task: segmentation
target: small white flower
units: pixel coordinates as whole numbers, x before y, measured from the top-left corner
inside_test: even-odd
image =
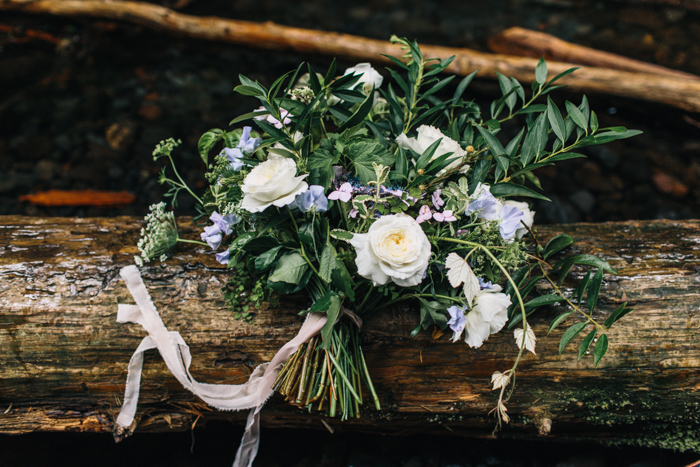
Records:
[[[503,387],[505,387],[508,385],[510,380],[510,376],[497,371],[492,374],[491,381],[493,385],[492,391]]]
[[[464,159],[468,153],[459,145],[459,143],[444,135],[440,130],[435,127],[426,125],[422,125],[417,130],[417,138],[409,138],[403,133],[396,138],[396,141],[400,147],[406,149],[410,148],[419,155],[424,153],[432,144],[441,139],[441,141],[431,158],[433,160],[447,153],[453,153],[449,158],[452,162],[443,170],[451,170],[462,165]]]
[[[533,330],[531,326],[528,326],[525,338],[525,349],[536,355],[535,349],[536,341],[536,337]],[[514,337],[518,348],[522,348],[523,344],[523,330],[521,328],[514,330]]]
[[[353,67],[346,69],[344,75],[354,74],[360,76],[358,84],[362,84],[362,91],[366,96],[374,89],[378,89],[383,82],[383,77],[368,63],[359,63]]]
[[[427,267],[431,251],[430,242],[420,226],[413,217],[405,214],[383,216],[373,223],[366,234],[355,234],[352,239],[348,241],[356,250],[357,254],[355,261],[361,276],[372,280],[375,286],[385,284],[390,280],[400,286],[408,287],[418,285],[423,279],[423,275]]]
[[[293,202],[298,194],[305,192],[308,188],[308,184],[302,180],[308,175],[296,176],[297,164],[291,159],[270,153],[268,160],[254,167],[245,178],[241,187],[244,196],[240,207],[252,213],[260,212],[272,205],[283,207]]]
[[[535,212],[529,209],[529,205],[525,202],[521,202],[509,200],[504,203],[506,205],[510,205],[522,211],[524,216],[521,222],[529,228],[531,229],[533,224]],[[516,231],[515,235],[519,238],[522,238],[526,234],[528,230],[524,227],[519,227]]]
[[[464,283],[464,294],[470,307],[474,298],[480,292],[480,285],[477,277],[465,259],[461,258],[458,254],[453,252],[448,255],[445,262],[445,266],[447,270],[447,277],[452,287],[455,288]]]

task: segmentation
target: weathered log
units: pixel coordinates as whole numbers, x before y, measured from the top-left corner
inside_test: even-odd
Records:
[[[271,49],[278,51],[293,50],[300,53],[329,55],[347,59],[371,61],[377,63],[392,63],[383,54],[399,56],[403,54],[397,45],[388,42],[345,34],[311,30],[278,25],[270,22],[258,23],[214,17],[199,17],[182,14],[158,5],[134,1],[62,0],[0,0],[0,10],[63,16],[82,16],[133,22],[157,30],[201,39],[235,43],[249,47]],[[646,73],[635,73],[604,68],[586,67],[560,81],[575,91],[607,94],[659,103],[694,112],[700,112],[700,81]],[[534,82],[534,71],[538,61],[531,58],[483,53],[469,49],[422,45],[423,54],[428,57],[456,57],[446,71],[464,76],[479,69],[481,77],[496,78],[496,72],[516,78],[522,82]],[[574,66],[568,63],[550,62],[548,66],[552,77]]]
[[[602,51],[568,42],[546,33],[518,27],[511,27],[490,38],[488,42],[489,48],[496,53],[524,56],[536,58],[544,57],[547,61],[556,61],[640,73],[652,74],[696,80],[700,78],[692,74],[629,58],[616,54]]]
[[[589,355],[577,361],[577,346],[569,345],[560,356],[556,351],[563,329],[557,329],[547,338],[548,323],[558,310],[547,310],[532,320],[538,339],[537,355],[527,354],[519,366],[516,390],[508,404],[511,422],[499,435],[505,437],[532,438],[551,424],[551,438],[644,444],[700,452],[700,327],[700,221],[636,221],[620,223],[541,226],[543,238],[565,231],[577,237],[577,250],[603,255],[619,272],[606,278],[602,292],[602,312],[608,313],[624,301],[636,309],[610,330],[610,350],[596,370]],[[116,324],[117,303],[131,303],[131,298],[117,272],[132,261],[141,223],[133,218],[87,219],[0,217],[0,433],[25,433],[33,431],[111,431],[123,394],[127,362],[145,334],[140,326]],[[363,327],[363,346],[383,408],[378,413],[367,404],[360,419],[347,421],[326,420],[334,429],[392,432],[451,432],[472,436],[489,436],[495,420],[487,415],[497,399],[488,387],[491,373],[508,368],[516,350],[511,332],[494,335],[477,351],[444,338],[434,342],[426,332],[412,339],[409,332],[418,324],[418,314],[408,308],[377,313]],[[268,360],[298,329],[301,319],[295,313],[308,305],[303,297],[286,298],[277,306],[257,311],[253,324],[235,319],[224,305],[219,289],[229,275],[214,259],[211,251],[186,245],[170,261],[142,268],[143,278],[168,327],[181,333],[193,352],[193,374],[200,382],[243,383],[256,365]],[[194,424],[217,418],[242,423],[246,414],[212,411],[179,385],[153,350],[144,365],[137,432],[188,429]],[[265,426],[320,427],[320,416],[290,406],[275,395],[262,412]],[[195,236],[191,223],[183,223],[184,235]]]

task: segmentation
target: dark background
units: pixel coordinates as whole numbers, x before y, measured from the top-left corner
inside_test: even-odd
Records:
[[[232,93],[239,73],[267,84],[305,59],[321,72],[328,67],[331,57],[305,56],[205,42],[158,33],[136,25],[91,19],[72,19],[2,13],[0,27],[0,213],[39,216],[108,216],[145,214],[149,205],[162,200],[163,188],[156,183],[159,166],[152,161],[151,152],[159,141],[172,136],[184,140],[176,155],[179,168],[192,187],[204,187],[203,167],[195,146],[200,135],[211,127],[225,128],[231,119],[258,106],[257,101]],[[694,1],[623,1],[513,0],[448,2],[411,0],[335,1],[192,1],[179,9],[184,13],[219,16],[341,32],[387,40],[392,33],[425,43],[488,50],[487,39],[512,25],[540,30],[570,41],[700,75],[700,9]],[[679,219],[700,218],[700,116],[659,105],[600,95],[588,96],[603,126],[621,125],[645,131],[640,137],[585,149],[589,159],[568,161],[539,172],[545,191],[554,202],[536,204],[536,223],[595,222],[662,218]],[[503,441],[467,440],[446,436],[396,438],[347,434],[332,436],[324,431],[265,430],[258,465],[407,466],[683,466],[694,460],[693,456],[646,449]],[[138,434],[117,445],[106,435],[39,434],[0,438],[0,465],[230,465],[241,433],[240,428],[216,422],[190,433],[152,435]],[[20,196],[50,189],[86,189],[129,190],[137,200],[124,208],[68,207],[47,208],[20,201]],[[486,103],[500,95],[494,81],[477,79],[469,88],[475,100]],[[580,96],[562,91],[553,96],[561,106],[564,99],[580,101]],[[183,202],[179,214],[192,214],[191,206]],[[340,72],[355,63],[339,62]]]

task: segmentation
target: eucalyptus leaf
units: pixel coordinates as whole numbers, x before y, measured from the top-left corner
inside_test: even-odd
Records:
[[[566,320],[572,313],[573,315],[573,311],[568,311],[561,314],[554,319],[550,325],[548,332],[548,334],[560,324]]]
[[[594,367],[598,368],[597,367],[600,361],[606,353],[608,348],[608,338],[606,334],[602,334],[598,340],[594,352]]]
[[[559,346],[559,354],[561,354],[566,345],[572,341],[576,336],[578,334],[587,326],[588,322],[581,322],[575,324],[571,326],[566,330],[562,336]]]
[[[594,328],[583,340],[580,346],[578,356],[578,360],[580,360],[586,352],[595,337],[597,333],[597,328]]]

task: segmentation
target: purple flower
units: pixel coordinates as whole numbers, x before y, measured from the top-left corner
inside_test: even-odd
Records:
[[[267,115],[259,115],[253,118],[257,120],[264,120],[273,125],[280,130],[284,126],[289,124],[291,121],[292,114],[284,108],[280,108],[280,115],[282,119],[282,123],[277,119],[268,113]],[[267,111],[264,106],[259,107],[256,111]]]
[[[325,196],[323,187],[318,185],[311,185],[308,190],[298,195],[297,196],[295,202],[300,211],[307,212],[313,209],[317,212],[323,212],[327,211],[328,205],[328,198]]]
[[[437,212],[433,214],[433,218],[438,222],[453,222],[457,220],[457,218],[453,215],[453,211],[449,210],[446,210],[442,213]]]
[[[236,147],[237,148],[224,148],[223,153],[226,154],[233,170],[238,171],[245,165],[240,159],[244,158],[246,154],[252,154],[261,143],[261,138],[250,138],[250,134],[252,127],[247,126],[243,128],[243,132]]]
[[[241,219],[237,216],[233,214],[229,214],[223,217],[215,211],[214,211],[210,217],[210,219],[219,229],[223,234],[227,235],[231,234],[232,230],[232,226],[238,223]]]
[[[345,182],[336,190],[332,192],[328,195],[328,200],[339,200],[343,202],[348,202],[352,198],[353,188],[351,184],[347,182]]]
[[[204,231],[201,235],[201,239],[207,243],[212,249],[216,250],[220,245],[223,239],[222,233],[220,229],[217,225],[212,225],[204,228]]]
[[[432,203],[436,210],[438,210],[445,204],[444,200],[441,199],[441,191],[442,190],[438,189],[432,194]]]
[[[494,220],[498,218],[499,212],[502,204],[490,193],[490,188],[479,183],[474,193],[479,193],[476,199],[470,202],[467,206],[465,213],[468,216],[473,213],[477,213],[477,217],[486,220]]]
[[[431,210],[429,206],[425,205],[424,205],[420,208],[419,212],[419,216],[416,218],[416,222],[421,223],[428,220],[432,219],[433,215]]]
[[[478,277],[478,278],[480,289],[493,289],[493,284],[490,282],[492,281],[485,281],[480,277]]]
[[[500,234],[504,240],[512,240],[515,236],[516,232],[521,226],[521,221],[524,217],[523,211],[511,205],[504,205],[499,212],[499,216],[501,220],[499,227]]]
[[[224,265],[228,265],[229,260],[230,256],[230,252],[227,248],[225,251],[217,253],[215,254],[216,259],[219,263]]]
[[[358,210],[353,208],[349,211],[348,216],[350,218],[356,218],[359,212]]]
[[[459,339],[461,335],[464,330],[466,324],[466,320],[465,313],[466,307],[461,307],[455,305],[446,309],[450,315],[451,319],[446,323],[454,333],[453,338],[453,342]]]

